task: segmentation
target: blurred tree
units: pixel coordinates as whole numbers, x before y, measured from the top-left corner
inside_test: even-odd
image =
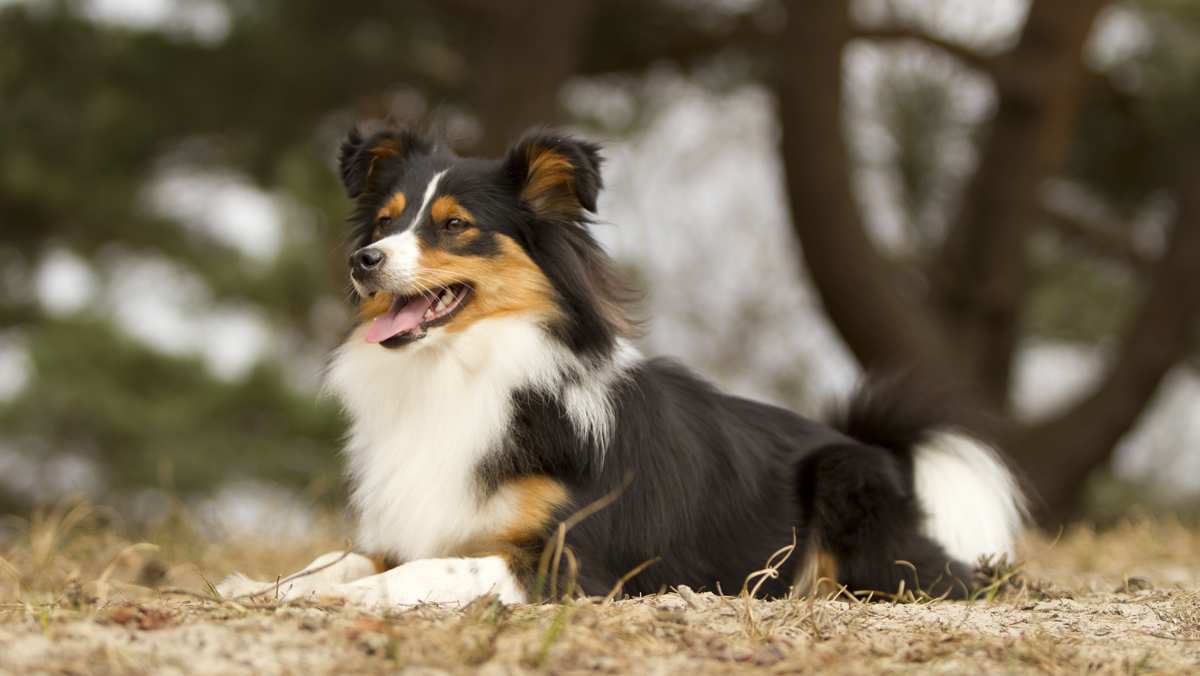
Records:
[[[571,77],[638,76],[661,62],[689,69],[721,62],[740,78],[763,81],[776,93],[793,224],[810,274],[828,313],[862,366],[876,370],[906,369],[966,391],[1040,492],[1049,519],[1070,515],[1084,477],[1103,462],[1146,405],[1166,371],[1188,355],[1200,297],[1187,288],[1188,272],[1200,263],[1200,166],[1195,152],[1200,114],[1200,10],[1179,0],[1120,3],[1150,25],[1151,46],[1100,72],[1086,66],[1080,54],[1105,1],[1035,2],[1014,46],[984,53],[902,20],[861,27],[842,0],[732,3],[616,0],[391,2],[328,3],[317,0],[210,0],[229,16],[228,33],[207,37],[182,30],[109,25],[86,18],[82,2],[48,0],[0,6],[0,262],[0,331],[20,330],[37,377],[0,411],[4,445],[37,453],[69,452],[94,457],[114,489],[151,483],[163,461],[175,467],[183,489],[198,490],[232,471],[304,478],[333,471],[338,426],[332,411],[283,379],[291,360],[326,349],[341,329],[342,258],[339,214],[345,206],[330,165],[338,135],[357,118],[433,116],[463,149],[491,153],[526,125],[564,121],[558,93]],[[182,274],[197,276],[216,301],[250,306],[290,341],[263,366],[232,382],[213,376],[200,361],[163,354],[114,331],[104,302],[67,317],[45,313],[28,280],[47,254],[61,248],[93,261],[133,256],[167,260]],[[855,40],[926,45],[991,81],[997,103],[985,125],[968,133],[979,159],[959,187],[940,180],[939,139],[951,93],[923,79],[894,83],[887,123],[899,147],[894,162],[916,251],[883,251],[869,234],[850,181],[859,161],[846,150],[843,60],[848,45]],[[231,171],[287,198],[298,207],[279,252],[261,260],[147,207],[146,190],[164,169]],[[1107,374],[1089,395],[1063,413],[1034,423],[1019,421],[1011,410],[1013,361],[1023,340],[1041,335],[1115,345]],[[1143,247],[1127,223],[1164,194],[1175,207],[1166,245]],[[1103,218],[1046,197],[1050,180],[1075,185],[1104,207]],[[1104,293],[1106,304],[1086,301],[1091,293]]]
[[[912,371],[930,381],[954,386],[994,418],[984,424],[998,435],[1039,494],[1039,515],[1049,522],[1071,517],[1087,474],[1110,458],[1116,443],[1133,425],[1169,369],[1187,356],[1200,302],[1186,281],[1200,268],[1200,160],[1196,130],[1171,121],[1196,118],[1196,60],[1188,73],[1174,72],[1134,92],[1119,92],[1105,73],[1092,72],[1083,61],[1084,44],[1106,1],[1063,2],[1034,1],[1016,45],[991,57],[909,26],[856,29],[845,2],[798,2],[790,4],[787,30],[778,44],[776,77],[789,189],[796,233],[803,244],[807,266],[830,314],[856,357],[867,369]],[[938,249],[918,266],[903,264],[880,251],[865,231],[848,183],[849,165],[841,134],[841,64],[845,47],[857,35],[884,40],[900,38],[923,42],[954,56],[993,80],[997,104],[978,145],[979,156]],[[1061,414],[1031,423],[1018,422],[1011,409],[1012,367],[1020,343],[1046,319],[1029,315],[1039,290],[1030,286],[1033,244],[1044,228],[1065,229],[1072,238],[1136,268],[1139,290],[1103,376],[1091,391]],[[1151,191],[1171,194],[1176,210],[1166,247],[1151,261],[1137,253],[1121,230],[1081,223],[1062,211],[1048,214],[1045,185],[1060,177],[1094,187],[1098,199],[1143,205]],[[1148,2],[1129,6],[1174,27],[1154,34],[1169,42],[1172,31],[1197,37],[1196,11],[1189,4]],[[1167,61],[1179,62],[1178,53],[1165,44],[1143,58],[1147,79]],[[1115,156],[1123,151],[1141,154],[1132,165]]]
[[[337,216],[346,205],[331,165],[339,135],[359,119],[431,117],[459,146],[490,153],[527,126],[561,121],[557,92],[572,73],[642,68],[657,56],[656,26],[690,27],[698,19],[680,7],[565,0],[547,5],[536,0],[421,2],[368,1],[349,5],[312,0],[214,0],[210,4],[228,16],[228,31],[204,34],[177,25],[133,26],[94,20],[82,0],[0,3],[0,278],[0,338],[15,334],[28,351],[33,377],[12,401],[0,403],[0,448],[44,459],[63,453],[94,460],[106,489],[116,492],[159,483],[168,468],[172,487],[189,494],[243,473],[303,484],[335,475],[339,428],[333,408],[282,376],[335,343],[347,317],[328,309],[344,307],[343,229]],[[53,253],[64,250],[87,262],[102,288],[109,273],[130,261],[165,261],[178,277],[199,280],[212,302],[253,309],[281,337],[264,364],[231,382],[216,376],[197,358],[179,357],[131,339],[113,326],[114,304],[94,289],[89,306],[63,316],[38,303],[34,272]],[[163,171],[226,172],[287,198],[294,206],[279,251],[265,258],[252,258],[206,230],[188,226],[152,207],[147,192]],[[601,32],[623,26],[630,36],[613,45]],[[628,26],[624,18],[636,10],[647,22]],[[163,289],[141,287],[134,292],[152,297]],[[30,497],[8,495],[0,503]]]
[[[49,251],[60,247],[93,261],[116,255],[170,260],[180,275],[198,275],[216,300],[246,304],[300,343],[328,345],[330,332],[340,330],[319,308],[340,294],[340,228],[330,216],[344,207],[329,165],[332,141],[320,129],[350,101],[369,108],[382,83],[417,82],[424,91],[439,92],[448,78],[436,59],[422,58],[432,21],[415,7],[404,13],[406,21],[372,22],[364,18],[388,5],[381,2],[350,15],[327,3],[229,3],[231,32],[215,44],[161,31],[105,26],[83,18],[76,3],[48,2],[0,8],[0,127],[0,218],[4,222],[0,250],[8,272],[32,269]],[[111,306],[99,300],[75,317],[48,316],[36,302],[26,273],[5,274],[0,291],[0,328],[22,326],[34,374],[29,386],[0,411],[5,446],[36,456],[67,452],[95,460],[110,491],[160,483],[166,466],[172,487],[188,493],[240,474],[263,474],[302,485],[336,473],[335,451],[340,428],[332,408],[279,377],[289,360],[282,355],[231,384],[213,376],[199,360],[173,357],[123,336],[108,323]],[[184,227],[148,207],[145,192],[159,171],[175,164],[188,170],[233,169],[261,185],[297,196],[317,226],[308,232],[297,222],[271,260],[253,260],[208,233]],[[410,55],[395,54],[396,44],[408,45]]]
[[[198,358],[170,358],[150,352],[102,321],[81,318],[45,323],[33,332],[29,340],[38,372],[24,396],[0,410],[0,422],[8,434],[27,441],[27,450],[49,454],[64,449],[100,456],[102,479],[117,491],[158,484],[189,495],[231,478],[231,472],[268,475],[296,486],[308,485],[329,468],[328,457],[342,425],[333,411],[315,408],[310,394],[289,390],[276,364],[261,364],[236,383],[214,382]]]

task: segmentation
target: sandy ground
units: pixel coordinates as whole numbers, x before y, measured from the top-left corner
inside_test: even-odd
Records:
[[[178,527],[143,534],[149,542],[137,544],[114,527],[90,524],[93,514],[60,509],[25,524],[0,553],[0,673],[117,673],[196,674],[441,673],[735,673],[757,671],[777,673],[1200,673],[1200,532],[1169,521],[1138,520],[1101,533],[1079,527],[1054,538],[1032,535],[1022,545],[1022,567],[994,597],[968,602],[921,601],[904,603],[809,599],[768,602],[684,591],[612,602],[585,598],[567,604],[504,607],[486,598],[461,611],[424,607],[381,616],[328,604],[248,605],[210,599],[205,582],[235,569],[266,577],[297,568],[336,539],[326,536],[275,547],[249,543],[209,543]]]

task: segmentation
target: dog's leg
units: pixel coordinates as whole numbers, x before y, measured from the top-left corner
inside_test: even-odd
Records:
[[[370,576],[379,571],[373,559],[351,552],[335,551],[324,554],[294,575],[295,579],[278,584],[278,590],[274,581],[265,582],[253,580],[236,573],[228,577],[217,586],[218,593],[224,598],[232,598],[263,592],[261,596],[281,600],[290,600],[310,596],[320,596],[339,585]]]
[[[372,608],[386,608],[427,603],[464,605],[482,596],[495,593],[503,603],[521,603],[526,601],[525,591],[511,570],[506,559],[499,556],[488,557],[424,559],[407,563],[382,573],[337,586],[324,595],[346,600],[351,604]]]
[[[940,544],[923,534],[921,507],[900,462],[891,451],[865,445],[849,444],[829,447],[808,457],[800,468],[800,492],[813,532],[807,565],[801,570],[819,572],[797,582],[801,592],[810,591],[812,580],[832,577],[836,585],[846,585],[851,593],[873,591],[888,595],[901,589],[923,592],[936,597],[964,598],[969,594],[973,571],[968,564],[951,557]],[[830,590],[817,588],[815,594]]]

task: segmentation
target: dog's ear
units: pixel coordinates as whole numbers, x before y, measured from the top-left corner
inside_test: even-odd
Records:
[[[363,131],[356,127],[349,132],[339,151],[339,169],[342,180],[349,197],[355,198],[373,188],[372,181],[386,165],[403,161],[414,154],[431,152],[432,144],[413,131],[406,129],[386,129],[364,136]]]
[[[521,199],[537,216],[548,220],[579,221],[586,217],[585,211],[595,212],[597,198],[602,185],[600,172],[601,158],[598,145],[546,130],[538,130],[527,133],[507,151],[504,161],[504,170],[517,189]]]

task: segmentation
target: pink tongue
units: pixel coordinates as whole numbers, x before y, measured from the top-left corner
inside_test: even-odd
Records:
[[[418,296],[399,310],[391,309],[373,320],[366,333],[365,340],[370,343],[380,343],[402,333],[416,329],[419,325],[424,314],[431,305],[430,299],[423,296]]]

